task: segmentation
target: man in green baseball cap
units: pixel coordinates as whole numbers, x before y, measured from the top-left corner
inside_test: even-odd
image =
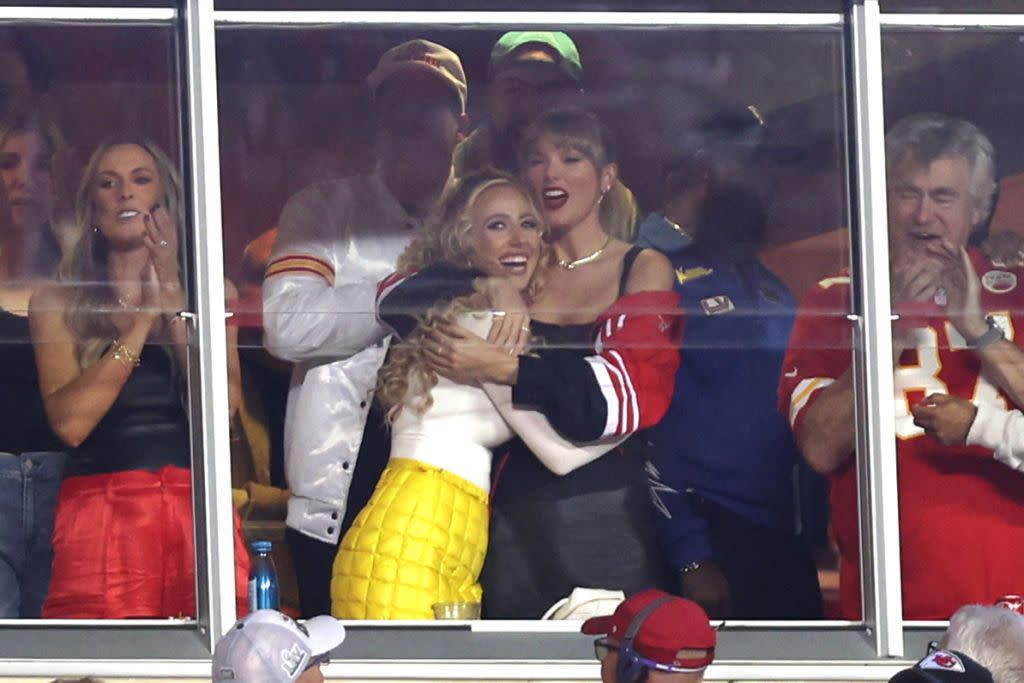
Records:
[[[581,95],[582,64],[577,47],[569,36],[562,32],[530,31],[506,32],[495,44],[490,54],[487,91],[487,120],[459,146],[455,154],[455,173],[460,175],[489,164],[511,172],[517,171],[517,149],[523,130],[538,113],[553,106],[570,103]]]

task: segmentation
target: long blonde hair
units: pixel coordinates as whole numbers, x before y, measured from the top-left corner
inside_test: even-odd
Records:
[[[542,215],[527,187],[517,178],[495,169],[485,168],[462,177],[445,192],[435,217],[424,226],[398,260],[398,272],[412,273],[432,264],[446,263],[463,268],[473,268],[473,246],[468,237],[473,226],[472,213],[478,198],[486,190],[499,185],[508,185],[520,192],[533,206],[538,218]],[[378,374],[376,398],[387,412],[389,422],[393,421],[403,406],[411,408],[419,415],[432,406],[431,389],[438,383],[437,375],[426,366],[423,350],[423,341],[427,332],[455,319],[460,313],[489,308],[488,302],[482,294],[475,294],[436,304],[423,315],[416,329],[403,340],[392,345],[388,360]],[[540,260],[526,291],[527,298],[534,298],[541,285],[541,275],[550,251],[541,239]]]
[[[38,135],[51,161],[65,149],[65,140],[56,121],[47,110],[40,108],[13,111],[7,118],[0,120],[0,152],[13,137],[33,133]],[[31,274],[53,276],[61,259],[60,244],[51,225],[46,225],[39,251],[29,257],[28,269]],[[59,186],[51,168],[50,172],[54,195],[50,200],[55,202],[60,191],[64,189]],[[0,233],[0,249],[3,245],[4,235]]]
[[[524,168],[531,152],[544,135],[554,135],[557,146],[571,149],[583,155],[593,163],[600,173],[608,164],[618,163],[616,149],[610,129],[593,113],[574,107],[565,107],[550,110],[542,114],[530,124],[524,133],[520,148],[520,168]],[[633,194],[617,177],[602,199],[599,211],[599,219],[603,228],[612,236],[628,242],[633,240],[639,216],[639,207]]]
[[[61,267],[60,280],[70,286],[65,320],[78,342],[79,363],[84,370],[98,360],[118,333],[110,313],[117,305],[117,292],[107,273],[108,250],[105,238],[96,226],[96,210],[94,195],[99,165],[104,156],[114,147],[122,145],[135,145],[143,149],[152,157],[165,194],[162,204],[170,217],[175,220],[179,228],[184,225],[184,211],[181,179],[169,157],[151,140],[144,138],[119,137],[102,143],[93,154],[86,168],[76,196],[76,221],[81,232],[81,237],[67,262]]]

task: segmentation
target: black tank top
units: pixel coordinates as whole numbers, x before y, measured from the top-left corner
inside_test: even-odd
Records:
[[[585,323],[573,324],[558,324],[539,321],[531,321],[531,330],[532,334],[541,340],[545,346],[560,348],[577,348],[585,350],[588,355],[593,347],[593,337],[591,333],[594,325],[593,321]],[[620,277],[618,292],[619,297],[624,295],[629,275],[637,257],[644,249],[633,244],[623,257],[623,268]]]
[[[506,451],[497,450],[493,471],[492,514],[488,551],[481,580],[486,618],[537,619],[554,603],[567,595],[577,586],[623,590],[628,594],[647,588],[665,586],[665,572],[656,540],[643,455],[625,445],[562,477],[550,472],[517,438]],[[530,326],[546,346],[576,350],[582,357],[593,353],[592,323],[561,325],[534,321]],[[619,291],[621,297],[632,265],[641,249],[634,245],[625,256]]]
[[[66,448],[51,430],[44,410],[28,319],[0,309],[0,452],[17,454],[35,451],[60,451]]]
[[[157,345],[145,345],[141,357],[141,365],[135,368],[111,408],[84,442],[70,453],[65,476],[77,476],[135,470],[155,471],[168,465],[190,468],[190,432],[177,370],[170,349]]]

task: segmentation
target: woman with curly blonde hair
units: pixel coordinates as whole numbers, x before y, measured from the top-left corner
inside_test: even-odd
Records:
[[[567,471],[607,451],[612,444],[581,450],[558,437],[538,412],[513,410],[508,395],[477,383],[460,384],[436,375],[427,365],[424,344],[428,331],[454,323],[485,337],[495,315],[484,293],[475,293],[430,307],[415,330],[394,347],[379,375],[377,398],[387,409],[392,428],[391,458],[370,500],[341,541],[331,585],[333,614],[344,619],[431,619],[436,602],[480,602],[483,593],[478,581],[487,545],[491,450],[517,434],[532,442],[553,469]],[[493,278],[501,278],[530,298],[539,290],[538,265],[549,254],[543,239],[545,228],[527,189],[514,178],[498,171],[487,170],[466,176],[445,195],[438,218],[419,235],[399,260],[400,272],[407,274],[436,265],[473,269]]]
[[[430,368],[451,381],[492,383],[518,407],[538,408],[559,434],[581,445],[616,437],[622,440],[661,421],[672,400],[682,326],[671,263],[661,253],[629,244],[636,208],[619,179],[614,136],[595,114],[571,107],[542,113],[524,133],[520,153],[520,174],[541,208],[553,257],[542,272],[545,287],[527,302],[499,279],[464,270],[442,273],[447,300],[483,289],[506,314],[487,335],[487,342],[453,324],[431,331],[424,348]],[[643,450],[637,440],[614,457],[601,457],[570,473],[555,471],[525,439],[503,451],[490,490],[490,542],[481,582],[486,590],[482,609],[486,618],[509,619],[538,618],[577,587],[586,586],[630,592],[668,584],[654,528]],[[411,327],[408,315],[411,291],[436,287],[438,273],[428,269],[383,290],[378,302],[378,316],[403,337]],[[535,343],[532,354],[517,354],[524,343],[519,331],[527,327],[543,344]]]

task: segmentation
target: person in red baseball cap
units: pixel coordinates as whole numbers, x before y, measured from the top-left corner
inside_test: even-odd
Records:
[[[706,667],[713,661],[716,644],[716,631],[710,626],[707,614],[697,603],[653,589],[635,594],[621,603],[612,615],[591,618],[583,623],[582,632],[589,635],[602,635],[595,642],[595,654],[601,662],[602,683],[701,683]]]

